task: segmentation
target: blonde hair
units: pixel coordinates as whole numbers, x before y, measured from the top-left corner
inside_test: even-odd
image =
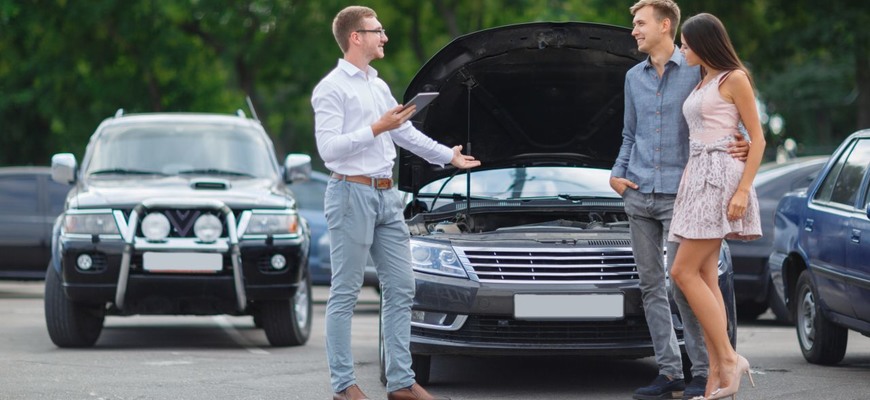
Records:
[[[676,32],[680,22],[680,10],[677,4],[671,0],[640,0],[630,7],[630,13],[634,16],[637,11],[647,6],[651,6],[654,11],[655,18],[659,22],[666,18],[670,20],[671,24],[670,31],[673,40],[676,38]]]
[[[333,20],[332,28],[333,34],[342,52],[347,52],[349,45],[349,37],[352,32],[363,28],[362,21],[366,18],[376,18],[377,16],[374,10],[368,7],[360,6],[348,6],[340,11]]]

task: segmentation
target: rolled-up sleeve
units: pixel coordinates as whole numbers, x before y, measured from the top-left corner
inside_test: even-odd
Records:
[[[316,144],[321,157],[326,163],[363,151],[374,140],[374,135],[370,126],[365,126],[350,132],[344,133],[344,122],[345,114],[341,90],[335,90],[329,82],[321,82],[313,91],[311,102],[314,112]]]

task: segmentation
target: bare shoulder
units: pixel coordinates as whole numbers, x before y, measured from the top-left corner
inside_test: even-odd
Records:
[[[743,70],[734,70],[720,83],[720,92],[723,98],[733,103],[735,97],[748,94],[752,97],[753,90],[749,76]]]

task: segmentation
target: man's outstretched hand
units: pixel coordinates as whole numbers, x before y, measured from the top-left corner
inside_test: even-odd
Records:
[[[480,161],[476,160],[473,156],[463,155],[461,152],[463,148],[461,145],[453,146],[453,157],[450,164],[457,168],[462,169],[468,169],[479,166],[481,165]]]

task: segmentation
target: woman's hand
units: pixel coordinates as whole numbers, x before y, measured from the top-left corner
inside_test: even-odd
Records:
[[[727,217],[729,221],[734,221],[743,217],[747,208],[749,196],[749,190],[738,189],[732,197],[729,203],[727,213]]]

